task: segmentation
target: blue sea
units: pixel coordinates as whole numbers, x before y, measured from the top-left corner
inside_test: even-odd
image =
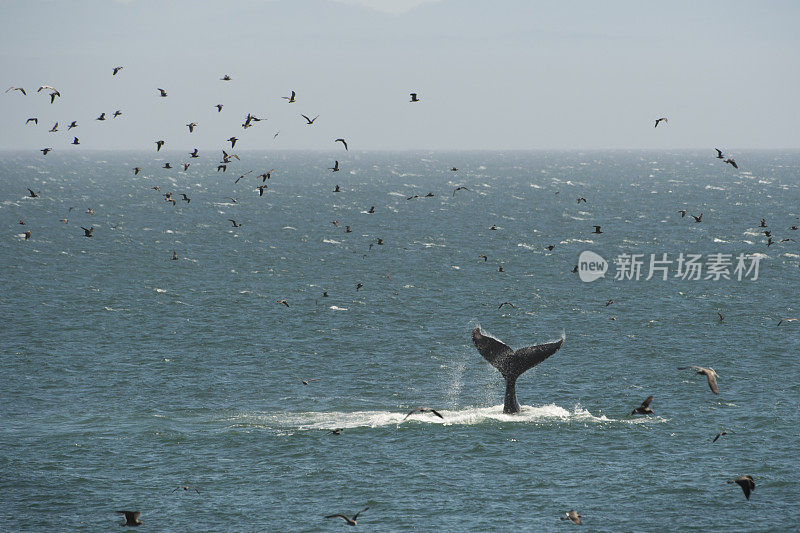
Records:
[[[737,151],[738,171],[708,151],[489,152],[241,152],[223,174],[214,151],[190,161],[185,152],[3,152],[0,156],[0,364],[0,531],[114,531],[123,519],[114,510],[140,510],[144,531],[340,531],[345,522],[324,516],[370,508],[357,518],[365,531],[563,531],[576,526],[559,518],[575,508],[588,531],[786,531],[799,529],[800,322],[779,320],[800,317],[800,244],[800,209],[800,152]],[[504,381],[471,344],[470,331],[477,326],[515,348],[567,337],[560,351],[519,378],[520,414],[502,414]],[[607,275],[589,283],[572,271],[583,251],[593,251],[608,262]],[[680,275],[680,254],[723,264],[719,279]],[[615,258],[638,254],[642,276],[618,276]],[[711,394],[705,377],[677,366],[714,367],[720,395]],[[756,486],[749,501],[730,479],[751,474]],[[668,260],[669,270],[647,279],[651,256]],[[759,267],[739,280],[735,268],[740,255]],[[629,415],[652,394],[654,416]],[[417,406],[434,407],[445,419],[426,413],[403,417]],[[261,197],[257,175],[275,168]]]

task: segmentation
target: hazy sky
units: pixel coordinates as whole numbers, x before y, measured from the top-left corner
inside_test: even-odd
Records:
[[[800,1],[643,1],[301,0],[72,0],[68,1],[0,0],[0,63],[5,86],[23,86],[29,94],[0,93],[0,149],[37,149],[48,146],[67,151],[74,132],[84,148],[154,149],[154,140],[166,139],[168,148],[220,149],[231,135],[240,138],[241,149],[336,149],[332,140],[345,136],[353,149],[724,148],[800,148],[796,124],[800,116]],[[56,86],[63,96],[51,105],[45,92],[35,93],[41,83]],[[247,112],[268,119],[245,131],[240,126]],[[102,112],[109,114],[121,108],[123,117],[103,122],[93,120]],[[321,116],[313,126],[307,126],[300,114]],[[655,118],[669,116],[669,124],[653,128]],[[422,102],[409,104],[409,92],[418,92]],[[295,89],[296,104],[280,99]],[[184,124],[195,121],[199,126],[191,136]],[[25,118],[39,117],[39,126],[25,125]],[[69,134],[64,130],[73,119],[80,125]],[[156,87],[167,89],[168,98],[158,98]],[[116,77],[110,73],[118,64],[125,67]],[[59,133],[46,132],[58,120]],[[218,80],[226,73],[234,79],[228,83]],[[222,114],[212,106],[225,104]]]

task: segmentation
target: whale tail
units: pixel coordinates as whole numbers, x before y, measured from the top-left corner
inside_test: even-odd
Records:
[[[562,331],[562,337],[559,341],[525,347],[515,351],[507,345],[493,337],[482,335],[480,326],[472,330],[472,340],[481,355],[500,372],[506,382],[506,389],[503,413],[511,414],[519,412],[520,408],[516,396],[516,381],[524,372],[540,363],[559,350],[565,340],[565,336]]]

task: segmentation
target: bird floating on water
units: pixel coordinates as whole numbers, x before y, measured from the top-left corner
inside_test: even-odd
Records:
[[[126,522],[120,525],[124,526],[135,527],[142,525],[143,523],[139,518],[142,512],[138,511],[115,511],[116,513],[123,514],[125,518]]]

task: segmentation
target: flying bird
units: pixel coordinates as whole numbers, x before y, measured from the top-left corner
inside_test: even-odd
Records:
[[[283,299],[281,300],[277,300],[276,303],[279,303],[285,305],[287,308],[290,307],[290,306],[287,300]]]
[[[439,412],[434,409],[427,407],[419,407],[411,410],[403,419],[403,421],[410,417],[413,413],[424,413],[429,412],[433,414],[441,419],[445,419]]]
[[[225,74],[222,78],[219,79],[222,81],[231,81],[232,79],[229,75]]]
[[[143,169],[140,167],[134,167],[134,175],[138,175],[138,173]]]
[[[678,212],[681,213],[681,217],[684,218],[687,212],[687,210],[685,209],[681,210]]]
[[[106,120],[105,115],[107,113],[103,112],[101,115],[96,118],[96,120],[103,121],[105,121]]]
[[[194,128],[198,125],[194,122],[190,123],[185,125],[188,127],[190,133],[193,133],[194,129]]]
[[[163,97],[167,97],[167,93],[164,89],[158,88],[156,89],[160,92],[160,96]]]
[[[198,494],[200,494],[199,490],[195,487],[191,486],[179,486],[172,490],[171,493],[173,493],[181,489],[188,492],[190,488],[191,489],[193,490]]]
[[[38,193],[33,191],[33,190],[29,188],[27,189],[29,192],[29,197],[31,198],[35,198],[39,197],[39,195]]]
[[[318,381],[322,378],[313,378],[305,380],[298,378],[304,385],[308,385],[310,381],[311,382],[314,381]]]
[[[31,232],[32,231],[28,230],[24,232],[24,238],[25,240],[29,240],[31,237]]]
[[[123,67],[122,66],[118,66],[113,68],[113,72],[112,75],[117,75],[119,71],[123,69]]]
[[[172,167],[170,162],[166,162],[163,166],[162,168],[168,169],[172,169],[174,167]]]
[[[587,202],[585,198],[584,197],[580,197],[578,198],[577,199],[577,203],[580,204],[582,202],[586,203]]]
[[[190,203],[191,199],[184,193],[181,193],[182,197],[183,197],[182,199],[188,203]]]
[[[560,517],[561,520],[569,520],[573,523],[577,525],[582,525],[582,520],[581,522],[582,515],[578,514],[578,512],[574,510],[571,510],[567,512],[566,511],[565,516]]]
[[[637,414],[646,415],[655,414],[653,410],[649,407],[654,398],[654,396],[650,396],[644,400],[640,406],[634,409],[631,413],[631,415]]]
[[[738,169],[739,168],[737,164],[733,158],[728,158],[724,160],[724,164],[725,163],[732,165],[734,168]]]
[[[142,512],[138,511],[115,511],[116,513],[123,514],[125,518],[126,522],[120,525],[134,527],[142,525],[143,523],[139,518]]]
[[[691,215],[694,219],[696,223],[698,223],[702,222],[703,213],[702,212],[699,216]]]
[[[464,186],[460,186],[453,190],[453,196],[455,196],[455,193],[460,190],[465,190],[470,191],[470,189],[468,187]]]
[[[232,137],[227,140],[227,141],[231,142],[231,148],[233,149],[237,140],[239,140],[239,139],[233,136]]]
[[[343,138],[339,138],[334,141],[335,142],[341,142],[345,148],[346,152],[348,150],[348,146],[346,140]]]
[[[668,120],[666,117],[662,117],[657,119],[656,119],[654,128],[655,126],[656,128],[661,121],[662,121],[666,124],[668,124]]]
[[[27,95],[26,91],[22,87],[18,87],[10,86],[5,92],[7,93],[12,90],[18,91],[22,92],[23,95]]]
[[[792,322],[796,322],[800,321],[800,319],[796,318],[784,318],[786,319],[780,319],[777,325],[778,326],[785,322],[787,323]]]
[[[57,132],[58,130],[58,122],[55,122],[54,126],[48,131],[50,132]]]
[[[411,100],[409,101],[412,102],[419,102],[418,95],[417,93],[410,93]]]
[[[68,127],[68,131],[72,129],[73,128],[78,126],[77,121],[72,121]]]
[[[365,507],[365,508],[361,510],[357,513],[351,518],[348,517],[342,514],[338,514],[328,515],[324,518],[340,518],[344,520],[346,524],[352,526],[356,526],[357,524],[356,520],[359,515],[369,509],[369,507]]]
[[[231,222],[232,222],[233,227],[236,228],[241,227],[242,225],[238,223],[233,219],[227,219]]]
[[[340,161],[336,160],[335,161],[334,167],[329,167],[329,171],[330,170],[334,172],[338,172],[340,170],[339,167],[339,162]]]
[[[300,115],[306,120],[308,125],[312,125],[314,122],[319,116],[319,115],[316,116],[312,119],[311,119],[307,116],[303,114]]]
[[[213,107],[216,107],[218,110],[218,112],[221,112],[224,105],[222,104],[218,104]]]
[[[237,183],[246,176],[250,173],[254,171],[250,170],[241,175],[236,179],[234,183],[236,184]]]
[[[113,118],[117,118],[117,117],[122,115],[124,113],[120,112],[122,111],[118,109],[112,114]]]
[[[292,90],[291,93],[291,95],[287,97],[285,96],[281,98],[286,99],[288,100],[288,103],[294,103],[295,101],[296,94],[294,90]]]
[[[26,121],[26,125],[31,122],[32,122],[37,125],[38,125],[38,118],[34,117],[30,118],[29,117]]]
[[[692,366],[690,367],[678,367],[679,370],[691,369],[697,372],[695,374],[705,375],[707,378],[709,386],[711,390],[714,394],[719,394],[716,378],[718,377],[717,373],[715,372],[713,368],[706,368],[698,366]]]
[[[601,226],[596,225],[592,227],[594,227],[594,232],[592,233],[599,234],[603,233],[602,229],[601,231]]]
[[[81,228],[84,232],[85,233],[84,236],[89,238],[93,237],[92,232],[93,234],[94,229],[93,225],[92,227],[88,229],[84,227],[81,226]]]
[[[504,306],[507,305],[513,308],[515,308],[515,307],[512,303],[508,302],[502,302],[498,307],[498,309],[500,309]]]
[[[727,483],[735,483],[739,485],[742,489],[745,496],[749,501],[751,492],[755,489],[755,485],[753,477],[749,475],[743,475],[731,480],[727,481]]]
[[[196,148],[191,152],[189,154],[191,158],[195,158],[199,157],[198,152],[198,148]]]
[[[161,151],[160,150],[165,143],[165,141],[163,140],[154,141],[156,142],[154,143],[157,144],[157,151]]]
[[[728,430],[724,430],[717,434],[716,434],[712,441],[712,443],[716,442],[720,437],[734,432]]]
[[[724,156],[722,151],[717,148],[715,148],[716,152],[717,152],[717,156],[715,156],[719,159],[724,159]]]
[[[55,91],[57,92],[54,92],[50,93],[50,103],[53,104],[55,99],[58,95],[59,98],[61,96],[59,92]]]
[[[47,155],[48,153],[48,152],[52,151],[52,148],[46,148],[39,150],[44,154],[42,155]]]

